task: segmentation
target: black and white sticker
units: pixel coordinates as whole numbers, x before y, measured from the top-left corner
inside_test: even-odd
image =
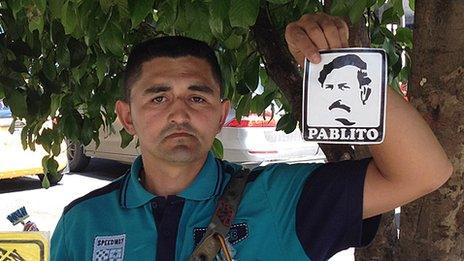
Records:
[[[125,238],[125,234],[121,235],[103,236],[99,236],[95,237],[94,244],[92,261],[124,261]]]
[[[305,140],[327,143],[366,144],[378,144],[383,141],[385,133],[385,118],[387,75],[387,63],[386,54],[383,49],[363,48],[347,48],[325,51],[321,51],[321,63],[313,64],[306,59],[305,64],[303,88],[303,136]]]

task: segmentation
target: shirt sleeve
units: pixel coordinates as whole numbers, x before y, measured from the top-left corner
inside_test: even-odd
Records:
[[[356,161],[345,161],[325,164],[316,169],[306,180],[297,205],[296,214],[296,231],[298,238],[308,257],[312,260],[326,260],[339,251],[351,247],[360,247],[368,245],[374,239],[380,220],[380,215],[362,220],[364,180],[370,158]]]
[[[65,236],[64,219],[64,215],[63,215],[58,222],[56,227],[52,236],[50,248],[50,260],[53,261],[62,261],[71,260],[70,258],[69,260],[67,253],[67,249],[65,240]]]

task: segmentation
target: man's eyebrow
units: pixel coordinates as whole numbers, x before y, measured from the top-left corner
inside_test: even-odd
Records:
[[[148,88],[143,91],[143,95],[146,95],[155,93],[166,92],[172,89],[171,88],[171,87],[164,85],[155,85]]]
[[[188,87],[189,90],[201,92],[210,94],[214,94],[214,93],[213,89],[209,86],[205,85],[192,85]]]

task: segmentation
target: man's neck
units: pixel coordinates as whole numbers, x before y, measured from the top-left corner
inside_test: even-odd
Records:
[[[186,189],[193,181],[200,171],[206,160],[206,156],[203,160],[199,160],[191,163],[185,164],[172,163],[149,157],[142,157],[144,167],[141,171],[140,176],[142,181],[142,185],[150,192],[159,196],[175,195]]]

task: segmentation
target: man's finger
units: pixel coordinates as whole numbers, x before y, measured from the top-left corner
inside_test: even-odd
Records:
[[[306,32],[296,23],[290,23],[286,28],[285,37],[290,51],[300,65],[300,66],[304,66],[304,58],[303,56],[307,57],[312,62],[317,64],[320,60],[320,55],[318,51],[318,47],[309,38]]]
[[[318,50],[329,49],[329,45],[324,34],[324,32],[316,20],[315,16],[303,15],[297,23],[304,31],[307,35],[309,39],[311,39],[313,43],[317,46]]]
[[[327,16],[316,16],[319,18],[317,21],[321,29],[322,29],[327,42],[330,49],[339,48],[343,47],[339,36],[338,28],[334,22],[333,19]]]
[[[333,17],[332,19],[338,30],[338,32],[341,44],[341,47],[345,48],[349,47],[349,41],[348,43],[349,37],[349,28],[345,21],[342,19],[338,17]]]

